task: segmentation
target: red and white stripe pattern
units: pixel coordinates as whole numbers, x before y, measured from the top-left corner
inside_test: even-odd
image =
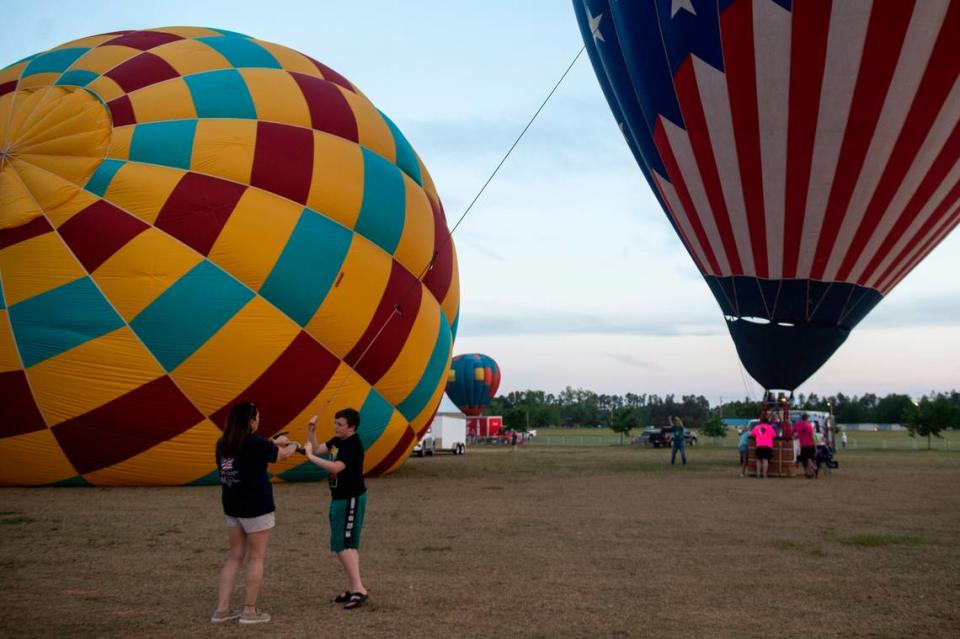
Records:
[[[691,54],[674,74],[673,82],[685,129],[658,116],[653,137],[667,174],[654,173],[654,181],[698,267],[706,275],[848,282],[887,293],[956,226],[960,220],[960,0],[837,0],[795,1],[791,12],[772,0],[735,0],[719,17],[725,71],[720,71]]]

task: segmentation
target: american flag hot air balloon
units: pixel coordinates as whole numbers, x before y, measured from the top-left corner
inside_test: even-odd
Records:
[[[583,38],[606,99],[642,171],[670,221],[718,301],[742,361],[753,377],[767,388],[794,389],[816,371],[846,339],[852,329],[957,225],[960,213],[960,2],[947,0],[573,0]]]

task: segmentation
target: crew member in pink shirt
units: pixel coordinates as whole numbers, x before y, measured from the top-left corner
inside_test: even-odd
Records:
[[[769,463],[773,456],[773,441],[776,433],[774,429],[767,421],[767,417],[765,415],[756,427],[750,432],[756,442],[757,474],[758,478],[767,478]]]
[[[804,467],[805,474],[807,478],[815,477],[814,461],[816,457],[816,446],[814,438],[814,430],[812,424],[808,422],[809,414],[803,413],[800,420],[794,424],[794,433],[800,445],[800,460]]]

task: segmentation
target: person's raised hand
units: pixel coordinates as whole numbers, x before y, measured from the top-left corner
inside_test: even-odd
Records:
[[[307,433],[311,433],[315,432],[316,426],[318,419],[318,415],[313,415],[309,421],[307,427]]]

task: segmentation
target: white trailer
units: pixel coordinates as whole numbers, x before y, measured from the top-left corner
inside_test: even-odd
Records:
[[[466,416],[458,412],[445,412],[436,414],[430,428],[426,432],[420,442],[414,447],[413,452],[418,456],[431,455],[441,451],[447,451],[457,455],[465,454],[466,434]]]

